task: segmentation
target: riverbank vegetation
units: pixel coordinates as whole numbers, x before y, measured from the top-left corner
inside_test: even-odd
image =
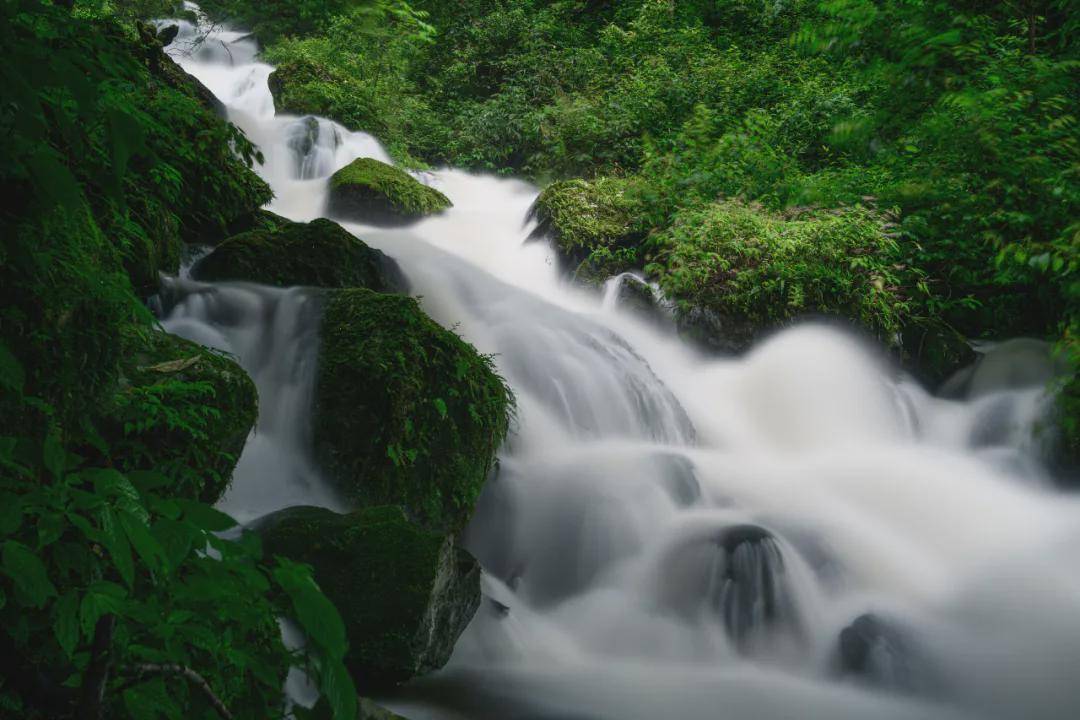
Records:
[[[266,47],[266,57],[278,66],[279,97],[376,134],[403,160],[528,175],[537,180],[615,178],[624,184],[640,234],[623,255],[662,278],[679,274],[666,263],[673,231],[737,198],[767,214],[798,209],[874,208],[895,215],[894,249],[882,259],[909,308],[902,351],[919,362],[952,367],[960,356],[930,357],[954,345],[957,337],[1001,337],[1022,334],[1061,339],[1075,352],[1080,185],[1077,181],[1078,17],[1065,0],[1008,3],[844,0],[725,0],[721,2],[476,0],[451,3],[415,0],[400,21],[404,28],[417,22],[438,32],[359,33],[346,13],[284,28]],[[254,8],[224,0],[209,3],[221,17],[253,18]]]

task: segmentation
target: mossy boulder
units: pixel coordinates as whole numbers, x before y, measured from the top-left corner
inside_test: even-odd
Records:
[[[794,209],[781,214],[738,201],[725,201],[679,213],[671,227],[656,238],[656,254],[647,269],[658,280],[667,297],[677,303],[676,316],[681,332],[706,346],[723,351],[741,351],[764,332],[806,316],[829,316],[844,319],[866,330],[897,351],[940,352],[942,365],[948,363],[947,333],[940,328],[921,325],[916,302],[918,276],[908,273],[888,215],[871,207],[857,206],[831,210]],[[924,347],[916,349],[901,348],[901,334],[916,329],[924,330]]]
[[[315,507],[293,507],[272,514],[257,523],[265,552],[312,565],[317,583],[341,613],[350,645],[345,662],[362,692],[380,691],[445,665],[457,640],[480,603],[480,568],[475,559],[456,545],[453,536],[426,530],[408,520],[400,506],[367,507],[346,515]]]
[[[120,375],[114,396],[106,411],[103,434],[110,444],[113,464],[123,471],[154,470],[174,479],[175,494],[211,503],[216,502],[224,493],[257,416],[257,392],[253,382],[240,366],[228,357],[187,340],[146,326],[129,326],[120,332]]]
[[[537,199],[529,213],[538,223],[531,236],[535,239],[550,239],[564,267],[575,279],[591,284],[600,284],[608,277],[632,268],[637,262],[636,248],[643,235],[637,224],[637,203],[632,199],[627,181],[616,178],[600,178],[590,181],[579,179],[559,181],[547,186]]]
[[[330,179],[329,208],[331,213],[346,219],[360,221],[371,224],[392,226],[411,223],[449,208],[452,204],[448,198],[437,190],[424,185],[404,171],[382,162],[369,158],[360,158],[333,174]]]
[[[193,270],[194,278],[209,281],[240,280],[275,286],[307,286],[332,288],[363,287],[380,291],[399,289],[404,285],[403,275],[395,262],[380,251],[371,248],[336,223],[325,219],[318,219],[309,223],[282,222],[272,229],[255,229],[237,235],[227,240],[199,262]]]
[[[493,371],[491,362],[454,333],[443,328],[426,316],[412,297],[380,294],[360,288],[329,293],[326,299],[315,400],[314,435],[316,457],[324,471],[349,501],[359,506],[393,504],[405,507],[410,517],[433,529],[457,531],[467,522],[507,429],[511,397],[501,378]]]

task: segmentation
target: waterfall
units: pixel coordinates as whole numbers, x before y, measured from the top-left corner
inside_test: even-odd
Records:
[[[834,327],[806,324],[775,334],[741,358],[704,358],[678,341],[664,323],[619,308],[616,282],[605,299],[566,284],[549,247],[529,242],[528,210],[539,191],[521,181],[440,169],[415,175],[449,196],[454,208],[407,228],[384,229],[343,222],[350,231],[397,260],[427,313],[492,356],[518,397],[519,418],[463,540],[483,565],[485,601],[443,671],[414,683],[389,702],[395,711],[414,718],[830,719],[901,718],[1074,718],[1080,705],[1080,502],[1056,489],[1042,464],[1038,423],[1047,410],[1048,348],[1026,342],[983,348],[984,359],[935,397],[896,369],[868,342]],[[223,505],[244,520],[298,502],[339,507],[308,458],[311,383],[318,343],[318,302],[305,289],[271,289],[237,283],[203,284],[180,278],[168,282],[166,329],[237,355],[260,389],[260,418]],[[277,193],[270,209],[300,222],[325,215],[328,175],[359,156],[390,160],[376,139],[324,119],[276,114],[253,40],[227,28],[204,33],[190,22],[168,51],[214,92],[267,159],[259,171]]]

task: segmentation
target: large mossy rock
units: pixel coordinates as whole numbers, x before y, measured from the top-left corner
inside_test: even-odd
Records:
[[[230,358],[185,339],[148,327],[130,326],[120,334],[121,359],[118,386],[106,414],[104,433],[111,446],[112,460],[121,471],[154,470],[174,479],[174,494],[213,504],[223,495],[240,454],[257,417],[257,391],[251,378]]]
[[[332,175],[330,180],[329,209],[332,214],[348,219],[373,224],[390,226],[408,224],[451,207],[451,201],[439,191],[424,185],[404,171],[382,162],[369,158],[362,158],[354,161]]]
[[[606,278],[629,269],[636,264],[636,246],[642,235],[636,221],[636,204],[630,197],[626,181],[615,178],[600,178],[590,181],[578,179],[559,181],[547,186],[536,200],[529,214],[538,222],[531,237],[535,239],[550,239],[565,269],[577,279],[589,283],[602,283]]]
[[[457,640],[480,603],[480,567],[474,558],[455,545],[453,536],[426,530],[408,520],[399,506],[368,507],[346,515],[315,507],[293,507],[275,513],[257,523],[265,551],[312,565],[316,581],[341,614],[350,645],[345,661],[362,693],[382,690],[444,666]]]
[[[223,243],[196,265],[192,273],[197,279],[209,281],[247,281],[276,286],[305,286],[335,288],[362,287],[380,291],[399,290],[403,284],[403,277],[396,263],[380,251],[371,248],[336,223],[325,219],[319,219],[309,223],[282,222],[272,229],[255,229],[236,235]]]
[[[728,352],[742,351],[763,333],[809,315],[844,319],[872,334],[904,356],[909,364],[939,378],[968,356],[969,350],[963,340],[940,325],[924,323],[914,298],[919,277],[907,274],[902,251],[893,236],[891,218],[871,207],[855,206],[832,210],[791,210],[782,214],[737,201],[725,201],[679,213],[671,227],[655,239],[656,254],[650,267],[668,297],[677,303],[676,317],[682,333],[710,348]],[[903,336],[918,334],[921,342],[917,347],[900,342]]]
[[[511,397],[501,378],[493,370],[489,360],[456,335],[430,320],[411,297],[379,294],[361,288],[328,293],[322,326],[314,421],[315,452],[320,465],[348,500],[359,506],[391,504],[405,506],[411,518],[438,530],[459,530],[467,522],[507,429]]]

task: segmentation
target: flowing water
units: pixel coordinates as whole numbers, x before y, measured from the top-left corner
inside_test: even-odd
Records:
[[[738,359],[703,358],[685,346],[655,317],[646,321],[620,307],[615,286],[602,297],[568,286],[545,243],[529,243],[528,210],[538,190],[520,181],[439,170],[417,176],[450,196],[454,209],[405,229],[345,226],[397,260],[427,312],[494,358],[518,397],[518,419],[464,539],[484,567],[485,601],[444,671],[415,683],[389,704],[411,718],[724,718],[732,720],[778,718],[1076,718],[1080,708],[1080,502],[1056,488],[1043,467],[1037,427],[1048,406],[1044,388],[1053,371],[1045,346],[1022,340],[986,349],[982,362],[950,383],[948,399],[933,396],[895,369],[870,344],[836,327],[808,324],[778,333]],[[260,418],[223,506],[245,520],[297,502],[341,508],[308,458],[311,387],[317,348],[318,302],[304,289],[272,289],[236,283],[202,284],[181,277],[166,282],[166,329],[235,353],[260,387]],[[356,157],[389,158],[375,139],[322,119],[276,115],[255,42],[242,33],[185,24],[169,52],[211,89],[267,158],[260,171],[277,193],[270,209],[299,221],[324,215],[328,175]]]

